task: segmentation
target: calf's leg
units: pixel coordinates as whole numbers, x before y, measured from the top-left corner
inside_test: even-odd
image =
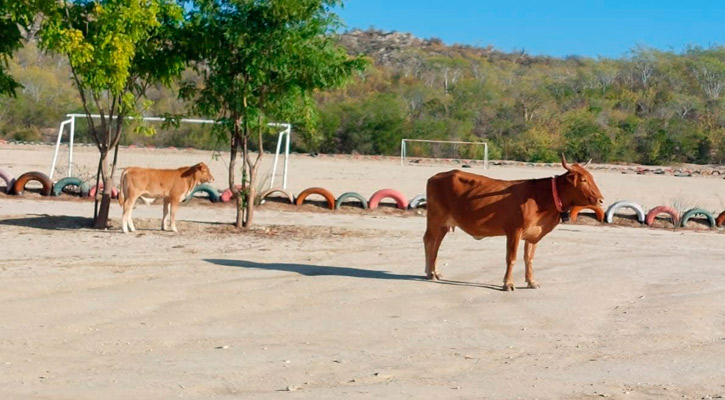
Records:
[[[171,230],[176,233],[178,233],[177,226],[176,228],[175,221],[176,211],[177,211],[180,200],[181,199],[170,199],[170,220]]]
[[[533,259],[535,252],[537,244],[526,240],[524,250],[525,272],[525,279],[528,284],[528,288],[538,289],[540,286],[534,278],[533,273]]]
[[[170,202],[168,198],[164,198],[163,201],[163,214],[161,227],[162,231],[168,230],[167,229],[167,217],[169,213],[170,209]]]
[[[506,262],[507,266],[505,275],[504,279],[503,290],[507,291],[511,291],[515,290],[514,282],[512,276],[512,271],[515,264],[519,242],[521,237],[521,233],[518,232],[514,233],[507,233],[507,241]]]
[[[122,231],[127,234],[129,231],[134,232],[135,230],[132,219],[132,213],[134,205],[138,197],[137,195],[129,192],[124,200],[123,206],[122,225]]]

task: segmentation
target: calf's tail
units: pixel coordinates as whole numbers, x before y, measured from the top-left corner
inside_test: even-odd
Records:
[[[121,175],[120,182],[120,187],[118,193],[118,202],[122,208],[125,201],[127,187],[126,182],[126,170],[124,170]]]

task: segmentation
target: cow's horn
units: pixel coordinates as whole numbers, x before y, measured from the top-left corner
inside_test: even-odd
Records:
[[[590,158],[584,165],[585,168],[587,166],[591,163],[592,159],[592,158]]]
[[[570,170],[570,168],[568,164],[567,163],[564,153],[562,153],[561,156],[562,165],[566,170]]]

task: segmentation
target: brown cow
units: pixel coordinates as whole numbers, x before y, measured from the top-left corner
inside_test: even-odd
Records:
[[[503,289],[510,292],[515,289],[512,277],[512,269],[515,263],[519,241],[523,239],[525,243],[524,259],[526,268],[525,279],[530,289],[540,287],[533,277],[532,262],[537,243],[559,223],[561,213],[575,206],[587,206],[603,204],[603,198],[591,174],[580,164],[568,165],[562,153],[562,165],[568,172],[551,178],[505,181],[456,170],[440,173],[430,178],[427,184],[427,225],[424,241],[426,261],[426,275],[428,279],[442,279],[436,265],[437,252],[446,233],[457,226],[476,239],[503,235],[507,237],[506,268]]]
[[[121,185],[118,198],[119,204],[123,207],[122,228],[124,233],[136,231],[132,219],[132,210],[136,200],[140,197],[153,199],[164,198],[162,225],[161,230],[167,230],[166,218],[169,213],[171,231],[178,232],[175,223],[175,216],[178,205],[199,183],[213,182],[213,178],[207,165],[203,162],[189,167],[183,167],[176,169],[153,169],[137,167],[127,167],[121,175]]]

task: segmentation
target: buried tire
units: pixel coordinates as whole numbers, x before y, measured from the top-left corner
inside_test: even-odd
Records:
[[[721,212],[716,219],[716,225],[719,227],[723,227],[723,226],[725,223],[725,211]]]
[[[393,189],[381,189],[372,195],[369,201],[369,209],[376,209],[379,205],[380,201],[385,198],[391,198],[395,200],[398,208],[405,210],[408,206],[408,202],[405,196],[401,193]]]
[[[289,204],[294,204],[294,198],[292,194],[285,190],[281,188],[271,188],[266,190],[259,195],[260,203],[260,204],[264,202],[266,198],[275,193],[279,193],[283,195],[286,200],[288,200]]]
[[[409,204],[408,207],[410,209],[415,209],[427,205],[427,202],[426,195],[417,195],[411,199]]]
[[[666,206],[659,206],[652,209],[648,212],[646,216],[645,221],[648,226],[652,225],[657,215],[664,213],[670,215],[672,218],[674,227],[680,227],[680,216],[678,212],[674,209],[670,207]]]
[[[309,195],[316,194],[323,196],[328,204],[328,208],[333,211],[335,207],[335,198],[333,194],[329,191],[323,188],[317,187],[313,187],[305,190],[299,194],[294,203],[298,206],[302,205],[304,201]]]
[[[368,201],[363,196],[356,192],[346,192],[338,197],[335,203],[335,209],[339,209],[346,200],[351,199],[356,199],[360,202],[362,209],[368,209]]]
[[[195,193],[199,192],[203,192],[207,193],[209,199],[212,203],[216,203],[220,200],[220,196],[217,190],[213,188],[207,184],[200,184],[195,187],[187,196],[187,197],[183,199],[183,202],[187,202],[193,198]]]
[[[105,191],[104,190],[104,185],[102,182],[97,185],[99,186],[93,185],[91,186],[89,191],[88,196],[93,197],[95,197],[97,193],[96,194],[96,189],[97,189],[101,192]],[[114,186],[111,190],[111,197],[115,199],[118,198],[118,189]]]
[[[685,227],[688,220],[696,215],[702,215],[706,217],[712,229],[713,228],[717,227],[717,223],[715,219],[710,212],[704,209],[700,208],[693,208],[683,213],[681,220],[681,225],[679,226]]]
[[[54,196],[59,196],[62,192],[65,187],[70,186],[78,186],[79,188],[81,197],[85,197],[89,195],[90,189],[89,185],[84,182],[79,178],[75,177],[67,177],[61,179],[54,184],[52,191]]]
[[[637,203],[630,201],[622,200],[624,201],[618,201],[612,204],[607,210],[605,215],[605,219],[607,223],[612,223],[613,215],[615,211],[621,208],[628,208],[633,210],[636,212],[638,221],[642,224],[645,222],[645,213],[642,207]]]
[[[17,195],[22,195],[24,191],[26,184],[30,181],[39,181],[42,185],[41,196],[50,196],[52,191],[53,185],[49,178],[46,174],[36,171],[32,172],[28,172],[18,177],[13,186],[13,193]]]
[[[576,222],[579,213],[586,209],[594,211],[596,219],[600,222],[604,222],[605,216],[605,212],[601,207],[597,206],[574,206],[570,211],[570,219],[572,222]]]
[[[12,175],[0,169],[0,179],[2,179],[6,184],[6,188],[5,193],[7,194],[11,194],[13,189],[14,184],[16,180],[15,179]]]

